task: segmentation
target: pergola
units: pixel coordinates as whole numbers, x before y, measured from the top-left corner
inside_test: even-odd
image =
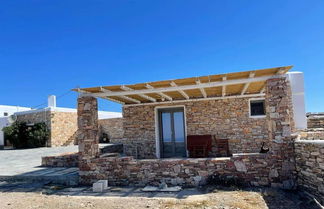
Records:
[[[96,97],[105,99],[125,105],[134,105],[163,103],[170,102],[180,102],[194,100],[222,99],[229,98],[249,97],[254,96],[264,96],[266,80],[284,74],[292,68],[292,66],[285,66],[283,67],[279,67],[240,72],[205,76],[195,77],[180,79],[159,81],[142,83],[127,85],[122,85],[104,86],[85,88],[77,88],[72,90],[78,92]]]

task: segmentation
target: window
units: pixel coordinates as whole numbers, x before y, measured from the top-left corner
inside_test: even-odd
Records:
[[[8,113],[6,112],[4,112],[4,116],[8,116]]]
[[[265,116],[265,109],[264,100],[250,100],[250,116]]]

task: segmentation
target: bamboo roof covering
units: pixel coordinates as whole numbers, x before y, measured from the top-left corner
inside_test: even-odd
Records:
[[[89,94],[93,96],[106,99],[126,105],[176,101],[182,101],[196,99],[221,98],[227,97],[253,95],[260,95],[264,94],[266,80],[275,76],[282,75],[288,72],[293,66],[282,66],[284,67],[279,67],[255,70],[222,74],[203,76],[179,79],[150,82],[125,85],[102,86],[85,88],[77,88],[72,90],[85,94]]]

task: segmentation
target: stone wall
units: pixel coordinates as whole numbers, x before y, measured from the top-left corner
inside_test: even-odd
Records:
[[[53,147],[67,145],[77,144],[77,139],[76,141],[77,133],[77,114],[74,112],[51,112],[51,146]]]
[[[174,105],[180,106],[184,106],[186,115],[186,121],[187,135],[215,135],[216,138],[229,139],[229,145],[232,153],[251,152],[259,152],[261,147],[262,142],[268,143],[268,133],[266,117],[262,118],[249,118],[249,98],[237,98],[235,99],[229,99],[187,102],[182,103],[158,105],[128,106],[123,106],[124,126],[124,143],[128,148],[126,154],[136,156],[140,158],[155,158],[155,109],[157,106],[162,107],[166,107]],[[216,156],[215,151],[210,157]]]
[[[324,128],[307,128],[309,129],[304,130],[303,129],[300,133],[300,138],[304,140],[324,140]]]
[[[100,134],[104,133],[108,135],[109,139],[112,141],[118,141],[118,139],[122,139],[123,137],[124,132],[123,125],[123,118],[113,118],[109,119],[101,119],[98,121],[99,125]]]
[[[239,179],[241,183],[245,183],[255,186],[259,186],[290,187],[291,183],[288,181],[278,182],[279,176],[278,170],[272,167],[267,161],[272,155],[255,153],[257,154],[237,154],[232,157],[218,158],[176,159],[149,159],[137,160],[132,157],[124,157],[118,158],[114,157],[102,158],[92,158],[90,165],[90,169],[86,172],[81,172],[82,180],[82,184],[90,184],[99,179],[108,179],[110,185],[131,185],[135,186],[156,185],[164,181],[169,185],[194,186],[202,185],[206,184],[206,180],[212,175],[235,177]]]
[[[33,123],[37,123],[44,122],[47,126],[50,131],[50,137],[48,143],[47,141],[47,146],[53,147],[66,145],[75,144],[76,142],[77,120],[77,114],[74,112],[59,112],[46,110],[39,112],[31,112],[23,114],[17,114],[17,120],[21,122]]]
[[[306,191],[315,196],[317,200],[324,204],[324,140],[301,140],[295,142],[296,167],[298,174],[298,185],[302,190]]]
[[[41,166],[46,167],[78,167],[78,153],[63,153],[63,154],[51,156],[47,156],[43,157],[42,158]]]
[[[307,116],[307,127],[310,128],[324,128],[324,112],[320,112],[322,113],[308,113]]]
[[[47,110],[43,110],[45,111],[36,112],[26,113],[22,114],[24,113],[17,114],[17,121],[21,122],[32,123],[39,123],[44,122],[50,129],[51,124],[50,123],[51,115],[51,111]]]

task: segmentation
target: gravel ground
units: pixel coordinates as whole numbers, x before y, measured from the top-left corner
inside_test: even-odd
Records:
[[[299,195],[295,192],[285,192],[280,190],[270,189],[236,190],[225,190],[208,188],[206,193],[196,192],[190,192],[188,195],[180,197],[176,195],[158,195],[154,194],[154,198],[141,195],[141,193],[131,192],[126,195],[113,195],[112,192],[103,195],[93,196],[83,196],[87,193],[83,193],[76,195],[63,195],[59,193],[60,188],[53,186],[44,186],[41,190],[30,192],[25,192],[28,190],[21,190],[22,192],[16,192],[20,190],[16,186],[14,190],[2,190],[0,193],[0,209],[72,209],[87,208],[102,209],[100,208],[117,209],[148,208],[161,208],[165,209],[178,208],[231,209],[320,209],[313,202]],[[55,192],[50,195],[50,190],[55,188]],[[25,184],[24,189],[29,188]],[[66,188],[61,190],[66,190]]]

